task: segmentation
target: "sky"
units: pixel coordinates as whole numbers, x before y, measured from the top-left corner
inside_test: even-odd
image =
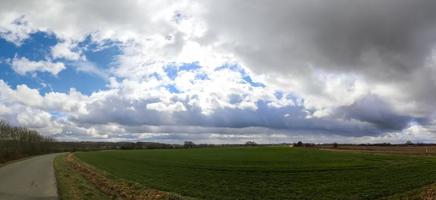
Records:
[[[75,141],[153,141],[169,143],[181,143],[186,140],[202,143],[242,143],[250,140],[260,143],[304,142],[325,143],[335,142],[346,143],[403,143],[408,140],[415,142],[436,142],[436,11],[436,0],[371,0],[363,1],[333,0],[219,1],[195,1],[175,0],[141,1],[125,0],[91,1],[41,0],[37,1],[3,0],[0,4],[0,119],[13,125],[27,127],[60,140]]]

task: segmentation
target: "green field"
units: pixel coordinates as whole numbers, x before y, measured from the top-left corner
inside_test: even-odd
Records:
[[[436,158],[432,157],[405,156],[399,155],[375,155],[360,153],[334,152],[303,148],[271,147],[254,147],[252,148],[211,148],[160,150],[145,150],[111,151],[76,153],[77,157],[84,161],[117,177],[131,180],[156,189],[177,193],[184,196],[202,199],[374,199],[415,189],[432,183],[436,178]]]

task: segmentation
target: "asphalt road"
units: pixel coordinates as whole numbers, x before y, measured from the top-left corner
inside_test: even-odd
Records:
[[[54,173],[53,162],[54,157],[59,154],[49,154],[47,155],[37,156],[0,167],[0,200],[51,200],[58,199],[55,175]]]

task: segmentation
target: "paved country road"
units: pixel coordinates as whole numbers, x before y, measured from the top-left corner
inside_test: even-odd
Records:
[[[0,167],[0,200],[52,200],[57,199],[57,188],[53,165],[53,158],[60,154],[49,154],[47,155],[37,156]]]

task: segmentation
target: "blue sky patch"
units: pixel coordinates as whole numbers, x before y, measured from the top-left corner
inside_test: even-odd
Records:
[[[78,47],[83,50],[83,53],[89,61],[96,63],[97,66],[101,68],[108,68],[113,64],[115,60],[118,55],[122,54],[121,44],[118,42],[113,41],[109,40],[104,40],[103,42],[97,43],[93,41],[91,36],[88,36],[86,39],[78,44]]]
[[[107,81],[97,75],[84,72],[78,71],[72,66],[67,65],[67,68],[59,73],[56,77],[46,73],[39,76],[49,84],[50,84],[53,91],[60,92],[69,92],[70,88],[74,88],[81,92],[88,95],[95,91],[101,90],[106,88]]]
[[[15,50],[15,55],[17,55],[17,57],[26,57],[27,59],[37,61],[46,59],[50,54],[51,48],[57,44],[57,39],[55,35],[49,33],[43,32],[38,32],[31,34],[29,38],[24,41],[24,43]]]
[[[170,79],[173,80],[177,77],[178,72],[183,71],[191,71],[196,70],[202,68],[200,67],[198,62],[195,62],[191,63],[184,63],[180,65],[172,64],[166,66],[164,70],[165,70],[165,72]]]
[[[31,88],[43,88],[43,86],[40,79],[33,78],[32,76],[22,76],[18,74],[11,68],[9,64],[1,63],[0,64],[0,79],[4,80],[8,85],[15,89],[17,85],[21,85],[24,84]]]
[[[260,87],[264,88],[266,86],[262,83],[254,81],[251,77],[240,65],[232,64],[227,64],[229,65],[224,65],[215,69],[215,71],[224,70],[224,69],[228,69],[232,71],[238,72],[241,74],[242,78],[246,83],[250,84],[250,86],[255,87]]]
[[[180,92],[174,84],[168,84],[170,85],[166,85],[165,88],[171,93],[180,93]]]
[[[262,83],[256,82],[255,83],[249,75],[244,75],[243,77],[243,81],[244,80],[253,87],[260,87],[264,88],[266,86]]]
[[[43,32],[34,33],[19,46],[0,38],[0,45],[2,50],[0,52],[0,78],[9,84],[13,89],[18,85],[24,84],[31,88],[39,89],[42,94],[53,91],[58,92],[69,92],[72,87],[83,93],[88,95],[95,91],[101,90],[106,88],[107,82],[104,78],[95,74],[78,70],[79,62],[69,62],[63,59],[56,59],[56,62],[63,61],[66,68],[56,75],[45,72],[35,72],[24,75],[17,74],[12,68],[11,63],[14,57],[27,59],[35,62],[39,61],[50,60],[51,48],[61,41],[54,34]],[[99,46],[88,39],[78,45],[78,48],[83,48],[86,50],[82,51],[90,62],[104,72],[117,55],[121,54],[121,48],[114,42],[107,41]]]
[[[14,57],[16,50],[17,47],[12,43],[7,41],[4,39],[0,37],[0,45],[1,49],[0,52],[0,60],[3,61],[4,59],[8,59]]]

